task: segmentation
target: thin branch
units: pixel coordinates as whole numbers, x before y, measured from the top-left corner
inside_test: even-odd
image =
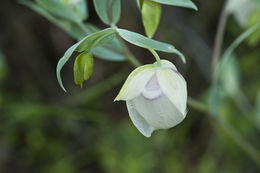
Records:
[[[229,1],[226,1],[224,6],[221,12],[221,13],[217,29],[217,32],[215,38],[213,50],[212,59],[212,71],[214,76],[215,71],[217,68],[219,60],[220,59],[222,46],[224,34],[226,26],[227,19],[229,14],[227,8],[227,2]]]

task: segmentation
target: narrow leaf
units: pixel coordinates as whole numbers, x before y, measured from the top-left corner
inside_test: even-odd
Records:
[[[54,15],[61,18],[66,19],[70,21],[78,23],[87,18],[87,10],[86,6],[87,6],[85,1],[81,0],[80,3],[74,4],[65,3],[65,2],[58,0],[36,0],[36,3],[41,7],[45,9]],[[82,9],[79,9],[79,5],[80,7]]]
[[[61,70],[65,64],[67,62],[74,51],[82,52],[84,51],[91,52],[91,48],[92,49],[96,47],[101,46],[108,42],[112,40],[111,35],[114,35],[115,31],[114,29],[110,28],[108,28],[92,34],[87,36],[80,41],[75,44],[68,49],[65,53],[63,57],[59,60],[56,71],[57,78],[60,85],[62,89],[66,92],[66,90],[63,85],[60,73],[61,71]]]
[[[157,29],[158,26],[160,21],[161,13],[161,4],[154,2],[150,0],[144,0],[142,6],[141,11],[142,15],[142,19],[143,23],[146,33],[146,35],[150,38],[152,38]]]
[[[74,79],[75,83],[83,87],[83,82],[89,79],[89,78],[92,74],[93,70],[93,57],[90,53],[86,52],[84,52],[77,56],[76,60],[75,58],[74,67]]]
[[[115,29],[111,28],[108,28],[100,31],[87,36],[82,41],[77,48],[77,51],[81,52],[82,51],[89,51],[94,48],[100,46],[101,46],[107,43],[112,41],[115,37]]]
[[[107,12],[108,4],[108,0],[93,0],[94,6],[97,13],[99,17],[102,21],[104,23],[108,25],[110,24],[109,19],[108,10]]]
[[[128,42],[133,44],[137,46],[149,49],[152,49],[164,52],[170,53],[174,53],[180,56],[180,57],[185,64],[185,58],[174,46],[170,44],[157,41],[146,37],[137,33],[133,32],[123,29],[117,29],[118,33],[122,38]]]
[[[167,5],[178,6],[180,7],[191,8],[195,10],[198,10],[197,6],[190,0],[152,0],[152,1]]]
[[[74,23],[67,20],[66,19],[58,18],[57,17],[52,15],[50,12],[36,4],[29,1],[20,1],[20,3],[30,8],[44,17],[50,21],[55,24],[62,29],[66,31],[69,35],[78,40],[82,39],[85,35],[85,32],[81,29]],[[87,26],[89,25],[86,25],[86,31],[88,27]]]
[[[111,24],[115,24],[119,21],[121,13],[121,0],[109,0],[113,2],[111,2],[111,8],[110,6],[111,10]]]
[[[117,23],[120,17],[121,11],[121,0],[93,0],[95,9],[99,17],[102,21],[104,23],[108,25],[112,25]]]

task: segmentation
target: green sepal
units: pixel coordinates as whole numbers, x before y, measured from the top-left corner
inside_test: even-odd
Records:
[[[76,57],[74,64],[74,79],[75,83],[83,87],[83,82],[89,79],[92,74],[93,70],[94,59],[93,58],[92,54],[87,52],[84,52],[82,53]]]
[[[150,38],[152,38],[156,31],[158,27],[160,21],[161,13],[161,4],[156,2],[154,2],[150,0],[144,0],[141,9],[142,17],[142,21],[145,29],[146,35]]]

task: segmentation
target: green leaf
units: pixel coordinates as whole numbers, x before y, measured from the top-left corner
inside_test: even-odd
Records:
[[[121,0],[110,0],[112,1],[111,4],[111,15],[112,19],[111,20],[111,24],[115,24],[119,21],[121,13]]]
[[[79,0],[77,3],[75,0],[75,3],[68,3],[70,2],[65,3],[64,1],[60,0],[36,0],[36,3],[41,7],[45,9],[51,13],[52,14],[58,17],[69,20],[70,21],[78,23],[86,19],[87,17],[87,5],[85,0]]]
[[[75,83],[83,87],[83,82],[89,79],[89,78],[92,74],[93,70],[93,56],[90,54],[92,53],[84,52],[82,53],[76,57],[76,59],[74,63],[74,79]]]
[[[115,33],[116,33],[115,29],[111,28],[107,28],[107,29],[102,30],[87,36],[85,39],[83,39],[79,45],[76,49],[76,50],[80,52],[85,51],[92,51],[90,50],[96,47],[101,46],[102,46],[107,43],[112,41],[115,37]]]
[[[44,9],[29,1],[21,1],[20,3],[30,8],[36,12],[43,16],[53,23],[60,27],[60,28],[64,30],[72,37],[78,40],[80,40],[85,37],[86,33],[89,34],[100,31],[98,28],[90,24],[83,24],[82,26],[84,27],[84,31],[77,25],[64,19],[58,18],[54,16]],[[125,57],[122,45],[121,45],[117,39],[115,39],[108,45],[104,45],[104,46],[93,49],[92,53],[97,57],[101,59],[113,61],[124,61]]]
[[[73,53],[77,47],[80,43],[79,41],[78,43],[77,43],[72,46],[66,51],[64,55],[59,61],[56,68],[56,73],[59,85],[60,85],[62,89],[66,92],[66,90],[63,84],[60,73],[61,71],[61,70],[65,64],[69,59],[70,57]]]
[[[160,21],[161,13],[161,4],[157,3],[158,2],[154,2],[151,0],[144,0],[142,6],[141,11],[142,15],[142,19],[143,23],[146,33],[146,35],[150,38],[152,38],[157,29],[158,26]]]
[[[164,52],[170,53],[174,53],[178,55],[182,60],[185,64],[185,58],[182,53],[177,50],[173,45],[165,43],[160,42],[146,37],[137,33],[133,32],[123,29],[117,29],[118,33],[122,38],[128,42],[133,44],[137,46],[149,49],[152,49]]]
[[[111,37],[115,35],[115,30],[111,28],[108,28],[89,35],[84,38],[69,48],[65,53],[63,57],[59,60],[56,71],[57,78],[60,85],[62,89],[66,92],[66,90],[62,82],[61,76],[60,74],[61,70],[65,64],[69,59],[71,55],[72,55],[74,51],[82,52],[84,51],[91,52],[91,48],[92,49],[96,47],[101,46],[110,41],[114,38]]]
[[[55,24],[62,29],[66,31],[69,35],[78,40],[82,39],[85,35],[85,33],[79,26],[74,23],[67,20],[66,19],[58,18],[54,16],[46,10],[43,8],[37,5],[36,4],[29,1],[21,1],[20,3],[30,8],[36,12],[43,16],[50,21]],[[86,25],[86,30],[88,30],[88,25]]]
[[[104,23],[108,25],[110,24],[109,17],[107,9],[108,5],[108,0],[93,0],[94,6],[97,13],[99,17],[102,21]]]
[[[61,0],[62,2],[66,2],[66,4],[72,8],[78,17],[82,20],[84,20],[88,18],[88,4],[86,0]]]
[[[152,1],[167,5],[177,6],[182,7],[191,8],[195,10],[198,10],[197,6],[190,0],[152,0]]]
[[[121,0],[93,0],[95,9],[99,17],[102,21],[104,23],[108,25],[112,25],[117,23],[120,17],[121,9]]]
[[[106,47],[108,45],[104,45],[106,46],[94,48],[92,51],[93,54],[97,56],[101,59],[113,61],[123,61],[125,60],[125,56],[124,56],[123,52],[118,52],[114,50],[110,50],[110,49]]]

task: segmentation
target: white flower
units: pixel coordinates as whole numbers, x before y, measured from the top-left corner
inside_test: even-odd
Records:
[[[187,94],[187,89],[185,80],[177,70],[175,66],[170,62],[166,60],[161,60],[161,64],[159,66],[157,63],[145,65],[137,68],[129,75],[121,90],[115,100],[116,101],[122,100],[126,101],[128,111],[131,119],[134,124],[139,131],[146,137],[150,137],[154,130],[163,129],[167,129],[175,126],[181,122],[185,118],[186,114]]]

